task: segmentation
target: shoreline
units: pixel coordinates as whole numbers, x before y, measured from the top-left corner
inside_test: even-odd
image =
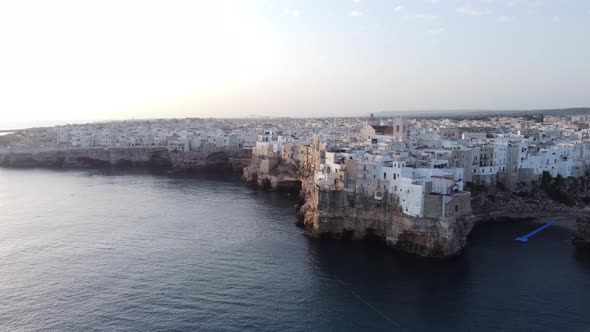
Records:
[[[555,222],[554,227],[558,227],[572,232],[575,233],[577,228],[576,223],[576,219],[572,217],[568,216],[549,216],[551,217],[546,217],[533,219],[533,222],[541,224],[545,224],[548,222],[553,221]]]
[[[206,177],[211,180],[240,182],[245,187],[255,191],[268,191],[287,192],[296,195],[300,194],[300,190],[288,190],[285,188],[279,188],[272,190],[269,188],[262,188],[245,180],[244,175],[229,167],[188,169],[184,168],[177,169],[168,167],[119,167],[115,166],[95,168],[97,167],[59,167],[37,166],[9,166],[1,165],[0,169],[19,170],[19,169],[26,170],[36,169],[54,171],[98,171],[106,175],[126,174],[133,175],[147,175],[162,176],[171,178],[178,177],[183,177],[199,179]],[[516,218],[508,216],[496,215],[486,218],[481,215],[473,215],[476,219],[471,232],[480,225],[489,224],[514,223],[528,221],[537,224],[544,224],[550,221],[555,221],[554,226],[566,230],[573,235],[577,232],[576,218],[574,217],[552,212],[547,212],[550,216],[534,216],[532,212],[530,217],[525,215]],[[319,241],[326,240],[332,240],[356,242],[375,243],[386,246],[386,240],[376,237],[372,237],[360,239],[339,239],[329,236],[318,238],[313,238],[308,236],[308,238]],[[462,255],[467,246],[455,255],[444,257],[426,257],[421,255],[409,253],[402,250],[388,247],[391,250],[401,253],[418,257],[441,259],[447,259]],[[305,228],[301,223],[297,224],[297,210],[294,213],[294,225],[299,228]]]
[[[571,216],[556,214],[558,215],[553,216],[549,216],[539,217],[535,216],[514,218],[500,216],[495,218],[489,219],[480,219],[476,222],[474,228],[480,225],[489,224],[516,223],[523,222],[532,222],[538,224],[545,224],[553,220],[556,223],[552,227],[558,227],[575,233],[577,228],[576,223],[576,218]]]

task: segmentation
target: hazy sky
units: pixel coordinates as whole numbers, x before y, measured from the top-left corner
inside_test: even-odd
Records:
[[[218,117],[259,115],[314,116],[356,115],[389,110],[550,108],[590,105],[590,1],[584,0],[331,0],[252,0],[164,1],[0,0],[0,123],[37,120],[91,120],[151,117]]]

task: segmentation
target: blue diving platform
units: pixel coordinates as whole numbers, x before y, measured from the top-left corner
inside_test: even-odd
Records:
[[[556,222],[552,221],[548,223],[529,233],[523,236],[515,238],[516,241],[524,242],[528,242],[528,239],[532,236],[538,233],[551,226]]]

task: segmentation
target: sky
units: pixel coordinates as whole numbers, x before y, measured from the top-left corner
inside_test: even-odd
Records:
[[[95,1],[65,0],[0,0],[0,124],[167,117],[336,116],[353,116],[385,111],[565,108],[590,105],[590,1],[580,0],[213,0],[198,1],[106,0]]]

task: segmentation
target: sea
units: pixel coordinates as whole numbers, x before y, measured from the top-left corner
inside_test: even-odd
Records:
[[[427,259],[401,253],[374,242],[321,241],[309,239],[293,223],[296,195],[248,189],[237,178],[211,175],[175,176],[140,172],[24,169],[0,169],[0,331],[590,331],[590,255],[577,250],[571,245],[572,231],[553,226],[531,238],[527,244],[513,239],[534,230],[539,224],[528,222],[481,225],[473,231],[463,255],[450,259]]]

